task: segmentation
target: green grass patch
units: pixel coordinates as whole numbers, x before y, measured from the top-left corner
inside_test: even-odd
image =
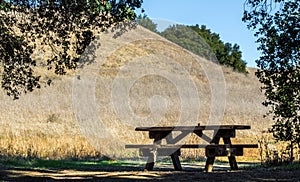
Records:
[[[54,160],[36,159],[32,159],[28,160],[24,159],[0,159],[0,165],[7,167],[29,168],[53,169],[96,169],[101,167],[118,166],[139,166],[142,164],[138,161],[128,161],[106,160],[97,161],[75,160]]]
[[[290,164],[284,164],[281,166],[275,167],[275,169],[286,170],[290,171],[293,170],[299,170],[300,168],[300,161],[295,162]]]

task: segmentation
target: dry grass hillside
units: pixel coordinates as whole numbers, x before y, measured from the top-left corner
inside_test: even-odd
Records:
[[[146,133],[135,132],[133,128],[138,126],[169,125],[214,124],[247,124],[252,126],[251,130],[236,133],[239,138],[235,142],[245,141],[256,143],[261,134],[261,130],[266,130],[272,123],[270,119],[262,116],[268,111],[260,103],[265,99],[260,90],[260,84],[254,75],[255,69],[250,69],[247,75],[237,73],[226,67],[220,67],[214,63],[195,56],[184,49],[141,27],[137,27],[117,38],[112,38],[112,32],[101,35],[100,42],[101,46],[96,50],[96,60],[80,69],[76,73],[61,77],[56,77],[52,86],[38,90],[23,96],[18,100],[14,101],[1,91],[0,140],[0,151],[1,155],[28,157],[55,158],[72,158],[97,157],[103,154],[115,156],[126,153],[125,157],[137,154],[120,147],[126,143],[150,142]],[[190,136],[190,142],[197,142],[196,136]],[[191,151],[193,155],[198,155]],[[224,104],[224,113],[222,109]]]

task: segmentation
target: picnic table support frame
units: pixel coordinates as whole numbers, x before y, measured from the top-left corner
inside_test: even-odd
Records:
[[[231,168],[231,170],[238,170],[238,167],[235,156],[229,156],[228,159],[229,159],[229,163]]]
[[[206,161],[205,170],[207,172],[212,172],[213,166],[215,160],[215,156],[211,157],[208,156]],[[220,138],[221,137],[217,136],[217,133],[214,133],[214,137],[210,143],[213,144],[219,144]]]
[[[145,168],[145,170],[150,171],[152,171],[154,167],[154,165],[157,159],[157,152],[155,149],[149,152],[151,153],[149,154]],[[154,138],[154,144],[161,144],[161,138],[165,137],[165,133],[162,134],[152,133],[150,131],[149,136],[150,138]]]
[[[216,157],[223,156],[227,156],[231,170],[237,170],[238,168],[237,162],[235,156],[243,156],[243,148],[258,148],[258,144],[232,144],[230,139],[235,137],[237,129],[250,129],[250,126],[246,125],[231,125],[213,126],[215,125],[207,126],[201,126],[199,125],[195,127],[191,126],[171,127],[140,127],[136,128],[136,131],[149,131],[149,139],[154,139],[153,145],[126,145],[125,148],[140,148],[141,155],[148,157],[147,163],[144,170],[152,171],[154,167],[156,160],[158,156],[170,156],[175,170],[182,171],[182,167],[179,158],[182,148],[205,148],[206,156],[207,158],[205,166],[205,172],[212,172],[214,162]],[[176,144],[181,140],[191,133],[194,133],[205,141],[209,143],[208,145],[186,144]],[[203,130],[213,130],[214,134],[212,139],[203,133]],[[178,135],[177,133],[174,138],[171,131],[178,131],[182,132]],[[166,140],[166,145],[162,144],[162,140]],[[221,137],[224,144],[219,144]]]
[[[153,145],[154,144],[160,144],[162,143],[162,139],[166,139],[166,143],[169,144],[173,144],[179,141],[178,137],[177,136],[174,140],[171,132],[163,132],[159,134],[157,133],[150,132],[149,135],[149,137],[154,139]],[[153,171],[154,165],[157,159],[157,152],[155,149],[151,151],[146,164],[145,169],[145,170],[149,171]],[[180,153],[178,150],[173,152],[170,156],[171,157],[174,168],[177,171],[181,171],[182,169],[182,167],[179,158]],[[182,133],[182,138],[188,134],[186,134]]]
[[[182,169],[182,168],[179,158],[178,151],[177,151],[169,156],[171,156],[171,157],[174,168],[177,171],[181,171]],[[173,144],[177,142],[178,142],[178,137],[177,137],[174,139],[171,132],[167,135],[166,140],[167,144]]]
[[[176,154],[171,154],[171,157],[172,161],[175,171],[181,171],[182,169],[181,162],[180,164],[179,156]]]
[[[152,171],[154,167],[155,161],[156,163],[157,156],[157,152],[158,151],[154,150],[153,151],[152,150],[148,156],[147,162],[145,168],[145,170],[150,171]]]
[[[229,145],[230,148],[232,144],[230,137],[235,137],[235,130],[220,130],[218,131],[214,131],[214,136],[211,142],[209,143],[214,144],[219,144],[220,140],[220,138],[222,138],[225,145]],[[231,153],[229,150],[228,159],[231,170],[238,170],[238,167],[236,159],[234,155],[231,155]],[[212,157],[208,156],[207,159],[205,167],[205,171],[208,172],[212,172],[213,168],[213,165],[215,160],[215,156]],[[207,148],[206,150],[208,150]]]
[[[234,155],[233,156],[229,155],[228,158],[231,169],[232,170],[238,170],[238,167],[236,159]],[[230,138],[226,138],[228,137],[224,138],[223,137],[224,144],[227,144],[231,146],[232,144]]]

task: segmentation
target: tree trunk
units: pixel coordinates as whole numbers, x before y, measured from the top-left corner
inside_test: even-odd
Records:
[[[294,151],[293,153],[294,144],[292,140],[290,146],[290,163],[293,163],[294,157],[294,153],[293,155]]]

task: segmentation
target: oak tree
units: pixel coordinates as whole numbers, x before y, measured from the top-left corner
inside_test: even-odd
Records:
[[[117,33],[127,28],[131,24],[121,24],[126,20],[133,20],[136,18],[135,9],[140,8],[143,0],[55,0],[51,1],[47,0],[0,0],[0,63],[1,85],[7,93],[15,99],[19,98],[20,94],[32,91],[37,88],[40,88],[42,84],[50,84],[52,79],[42,78],[40,74],[36,73],[35,68],[39,66],[44,66],[59,75],[64,75],[68,70],[77,69],[80,57],[98,33],[102,32],[113,26],[118,28]],[[33,56],[37,51],[42,55],[38,59]]]
[[[259,44],[260,45],[258,49],[261,53],[261,57],[256,62],[259,69],[256,74],[263,86],[262,88],[267,99],[262,103],[266,106],[270,108],[270,112],[273,116],[274,123],[270,130],[278,141],[288,141],[289,143],[291,161],[293,158],[293,148],[296,144],[300,145],[300,57],[300,0],[246,0],[243,21],[247,23],[249,29],[254,30]]]

